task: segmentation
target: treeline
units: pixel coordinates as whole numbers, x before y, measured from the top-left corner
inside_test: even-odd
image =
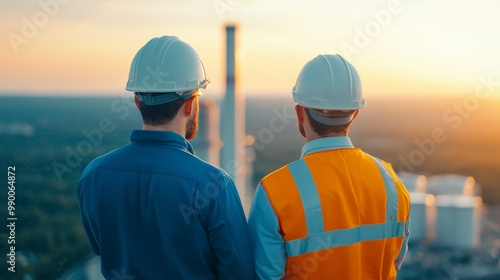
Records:
[[[132,114],[126,119],[120,119],[120,115],[110,110],[110,105],[116,98],[101,99],[43,98],[25,98],[5,97],[0,104],[0,124],[25,123],[33,126],[34,130],[32,135],[10,134],[0,130],[0,186],[6,186],[0,189],[0,216],[3,225],[7,218],[7,166],[16,166],[16,181],[15,214],[17,219],[15,233],[16,264],[14,273],[8,270],[9,264],[5,261],[0,262],[0,279],[57,279],[74,265],[86,259],[92,254],[81,222],[77,197],[77,183],[85,166],[94,158],[128,142],[128,137],[132,128],[140,127],[140,120]],[[0,225],[0,253],[5,257],[9,251],[7,226]]]
[[[64,180],[58,180],[50,164],[58,158],[52,156],[44,157],[37,153],[52,149],[46,146],[31,154],[26,152],[25,146],[18,142],[28,141],[36,145],[35,139],[24,139],[12,136],[5,136],[2,140],[2,167],[0,179],[3,186],[7,181],[7,166],[16,166],[15,218],[17,218],[15,232],[15,244],[8,244],[6,234],[2,225],[1,251],[2,255],[6,256],[11,245],[15,245],[16,260],[15,273],[8,270],[9,264],[3,260],[0,264],[0,279],[56,279],[77,262],[85,258],[91,253],[80,220],[76,186],[83,167],[74,168],[72,172],[65,174]],[[4,222],[8,216],[7,205],[7,188],[0,191],[0,216]],[[65,154],[60,155],[62,161]],[[47,151],[49,155],[54,153]]]

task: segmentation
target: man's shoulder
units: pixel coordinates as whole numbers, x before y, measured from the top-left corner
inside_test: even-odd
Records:
[[[98,156],[91,160],[86,167],[83,172],[83,174],[85,174],[92,170],[98,169],[99,167],[104,166],[111,165],[115,165],[115,164],[123,161],[123,157],[127,153],[123,151],[130,145],[128,144],[127,144],[110,151],[104,154]]]
[[[290,168],[289,170],[290,165],[291,165],[303,160],[304,159],[298,159],[283,166],[269,173],[261,179],[261,183],[268,182],[276,180],[280,180],[283,176],[286,176],[290,174]]]
[[[127,152],[124,151],[131,145],[129,144],[127,144],[109,151],[93,159],[91,162],[99,163],[100,162],[104,162],[117,160],[118,157],[120,157],[120,155],[125,155]]]
[[[163,149],[160,153],[156,153],[145,155],[141,154],[141,151],[137,151],[132,145],[125,145],[94,159],[88,164],[83,173],[82,177],[90,173],[105,170],[107,171],[112,170],[129,171],[139,173],[144,172],[153,174],[173,176],[186,179],[201,184],[207,184],[211,182],[220,182],[229,180],[229,175],[221,168],[211,164],[197,157],[191,153],[169,149]]]
[[[198,158],[193,156],[194,163],[192,170],[201,181],[207,182],[211,182],[220,183],[230,179],[230,177],[226,171],[220,167],[214,165]]]

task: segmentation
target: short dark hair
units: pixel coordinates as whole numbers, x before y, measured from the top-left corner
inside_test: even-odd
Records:
[[[139,110],[142,116],[144,124],[156,126],[161,125],[167,124],[173,120],[179,110],[182,106],[186,100],[182,99],[178,99],[173,101],[166,103],[158,105],[145,105],[141,100],[139,103]],[[154,93],[153,96],[161,95],[166,93]],[[138,95],[142,93],[134,93]]]
[[[309,120],[309,122],[313,131],[320,136],[325,136],[329,134],[330,133],[342,133],[347,134],[349,130],[352,120],[348,123],[344,125],[334,126],[330,125],[326,125],[318,122],[312,118],[310,113],[308,109],[305,110]]]

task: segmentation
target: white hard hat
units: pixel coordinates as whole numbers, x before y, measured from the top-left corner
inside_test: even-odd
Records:
[[[294,101],[305,107],[310,108],[328,110],[356,110],[364,107],[366,103],[363,96],[360,78],[355,68],[347,61],[339,55],[319,55],[304,65],[293,88],[292,92]]]
[[[148,105],[156,105],[166,103],[181,98],[188,98],[193,95],[186,94],[197,92],[196,89],[205,88],[209,81],[206,77],[205,69],[197,53],[191,46],[174,36],[162,36],[164,37],[153,38],[138,51],[133,60],[130,69],[126,90],[145,94],[139,94],[139,98]],[[163,95],[157,95],[152,93],[167,93]]]

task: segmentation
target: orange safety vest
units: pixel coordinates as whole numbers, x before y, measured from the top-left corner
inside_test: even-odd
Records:
[[[287,256],[286,279],[396,279],[396,270],[395,261],[402,247],[407,219],[409,215],[410,203],[408,192],[395,173],[391,165],[371,156],[357,148],[342,148],[312,153],[266,176],[261,183],[276,214],[282,235],[286,243]]]

